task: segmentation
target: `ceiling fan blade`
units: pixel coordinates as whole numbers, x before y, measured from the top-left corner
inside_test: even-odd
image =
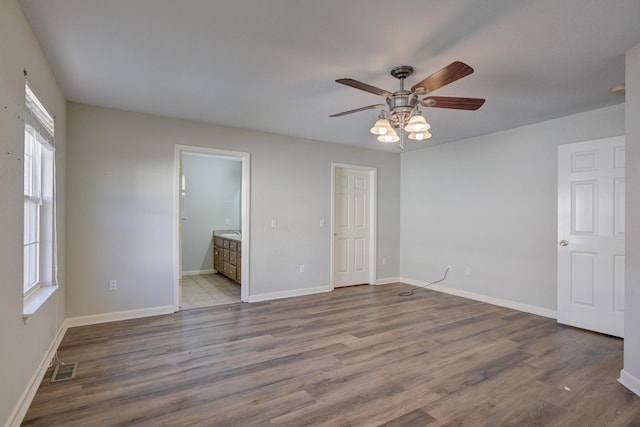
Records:
[[[486,99],[476,98],[450,97],[444,97],[433,96],[425,98],[421,101],[421,105],[428,107],[455,109],[466,110],[478,110],[484,103]]]
[[[355,109],[342,112],[331,115],[328,117],[338,117],[349,114],[367,110],[374,109],[382,108],[386,105],[384,104],[375,104],[363,107],[362,107]]]
[[[434,73],[412,87],[410,91],[415,92],[420,89],[422,91],[418,93],[425,94],[434,91],[474,72],[474,69],[468,65],[459,61],[456,61]]]
[[[352,79],[348,78],[344,78],[342,79],[337,79],[336,82],[358,89],[378,95],[386,97],[390,97],[394,94],[386,90]]]

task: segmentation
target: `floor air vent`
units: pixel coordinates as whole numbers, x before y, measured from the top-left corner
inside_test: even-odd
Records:
[[[74,378],[76,373],[78,362],[71,363],[67,363],[63,365],[57,365],[54,370],[50,381],[51,383],[56,382],[68,380]]]

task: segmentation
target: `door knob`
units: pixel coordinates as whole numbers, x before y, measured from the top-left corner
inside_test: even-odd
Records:
[[[562,240],[559,242],[560,246],[566,246],[570,243],[566,240]]]

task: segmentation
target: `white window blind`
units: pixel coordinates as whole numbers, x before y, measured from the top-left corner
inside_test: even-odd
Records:
[[[27,116],[27,120],[29,124],[38,128],[37,130],[39,134],[43,135],[51,138],[51,143],[53,142],[54,128],[54,119],[35,95],[27,83],[25,93],[25,104]]]
[[[54,120],[35,95],[27,83],[25,89],[25,103],[24,170],[24,227],[23,290],[25,296],[43,286],[54,284],[54,279],[56,266],[55,233],[55,222],[54,163],[55,159],[53,142],[54,130]]]

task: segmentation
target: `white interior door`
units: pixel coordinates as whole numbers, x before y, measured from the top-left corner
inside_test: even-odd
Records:
[[[620,337],[624,335],[624,267],[625,259],[624,246],[625,224],[625,140],[623,136],[559,146],[558,198],[558,322]]]
[[[334,190],[333,255],[334,287],[370,283],[370,258],[371,254],[370,235],[371,220],[370,209],[371,173],[365,170],[342,168],[336,168],[334,178]]]

